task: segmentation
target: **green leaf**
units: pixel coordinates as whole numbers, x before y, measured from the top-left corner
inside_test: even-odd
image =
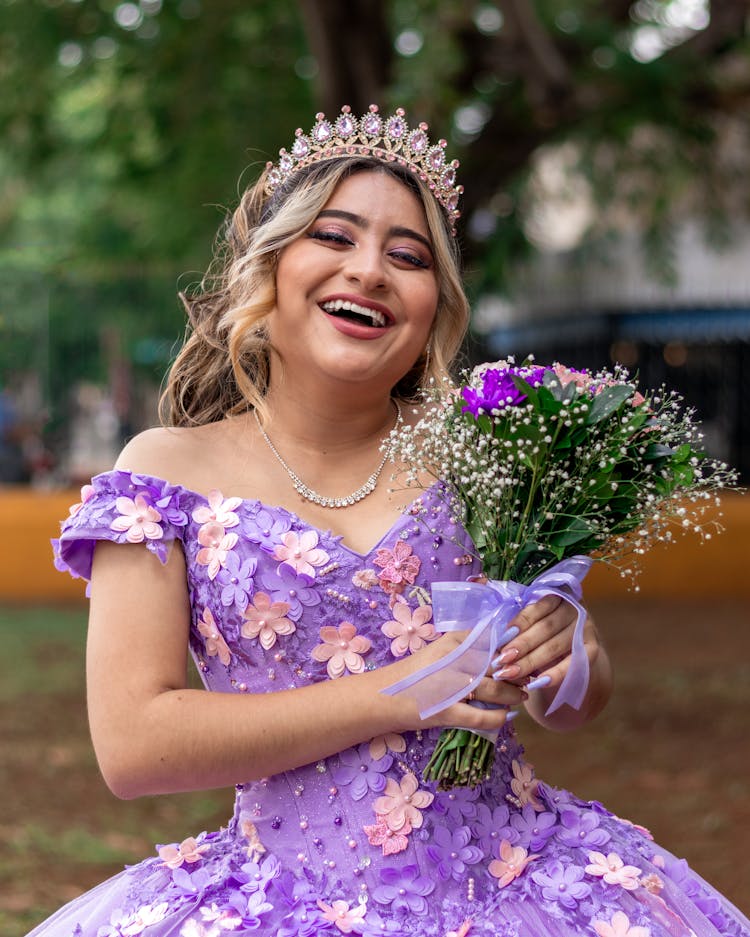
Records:
[[[552,545],[559,547],[563,547],[578,543],[582,540],[591,535],[593,531],[589,523],[585,518],[578,517],[571,519],[565,529],[555,532],[550,539]]]
[[[634,391],[632,385],[617,385],[607,387],[594,397],[586,419],[587,425],[592,425],[602,421],[613,413],[627,400],[633,395]]]

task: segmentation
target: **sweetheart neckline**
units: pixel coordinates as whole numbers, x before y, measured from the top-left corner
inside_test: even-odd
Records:
[[[335,533],[332,528],[322,528],[306,520],[296,512],[281,505],[270,505],[258,498],[245,498],[235,495],[227,495],[219,488],[223,498],[238,498],[241,504],[253,504],[271,512],[281,512],[305,527],[336,542],[336,544],[358,559],[364,560],[370,557],[409,515],[411,510],[419,499],[444,486],[443,482],[437,479],[427,488],[419,489],[419,493],[409,502],[397,516],[391,525],[366,552],[362,553],[349,546],[343,539],[343,535]],[[98,480],[106,480],[117,474],[129,476],[133,480],[143,480],[144,484],[156,483],[156,487],[166,487],[179,490],[208,502],[208,495],[180,483],[174,483],[160,476],[137,472],[127,469],[112,469],[98,474],[92,478],[92,484]]]

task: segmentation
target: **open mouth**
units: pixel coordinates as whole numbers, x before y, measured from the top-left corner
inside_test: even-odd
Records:
[[[387,324],[386,316],[380,311],[346,300],[335,299],[321,304],[321,308],[327,313],[338,318],[343,318],[356,323],[378,328],[385,328]]]

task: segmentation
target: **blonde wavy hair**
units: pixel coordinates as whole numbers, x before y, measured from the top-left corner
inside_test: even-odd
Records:
[[[245,193],[218,237],[215,258],[195,295],[179,294],[189,317],[185,341],[170,369],[160,403],[161,423],[172,426],[193,426],[209,423],[255,408],[264,416],[264,398],[268,383],[272,350],[266,327],[267,318],[275,306],[277,261],[282,250],[307,231],[340,182],[358,172],[384,172],[395,176],[417,196],[423,207],[433,247],[439,291],[438,305],[430,342],[409,371],[393,389],[393,395],[404,401],[419,401],[423,385],[431,379],[443,380],[460,347],[468,325],[469,307],[460,279],[458,250],[444,214],[427,186],[405,169],[365,157],[345,157],[316,163],[294,175],[282,189],[269,196],[265,193],[265,172]]]

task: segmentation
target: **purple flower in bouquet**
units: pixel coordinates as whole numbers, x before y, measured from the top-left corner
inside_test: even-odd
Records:
[[[545,371],[543,367],[525,367],[521,368],[507,368],[503,369],[489,368],[482,373],[482,387],[477,389],[469,386],[463,388],[462,393],[466,403],[462,408],[462,412],[471,412],[476,418],[481,412],[488,413],[502,410],[508,406],[516,406],[526,400],[526,395],[516,387],[512,377],[522,377],[531,387],[537,387],[542,383]]]

